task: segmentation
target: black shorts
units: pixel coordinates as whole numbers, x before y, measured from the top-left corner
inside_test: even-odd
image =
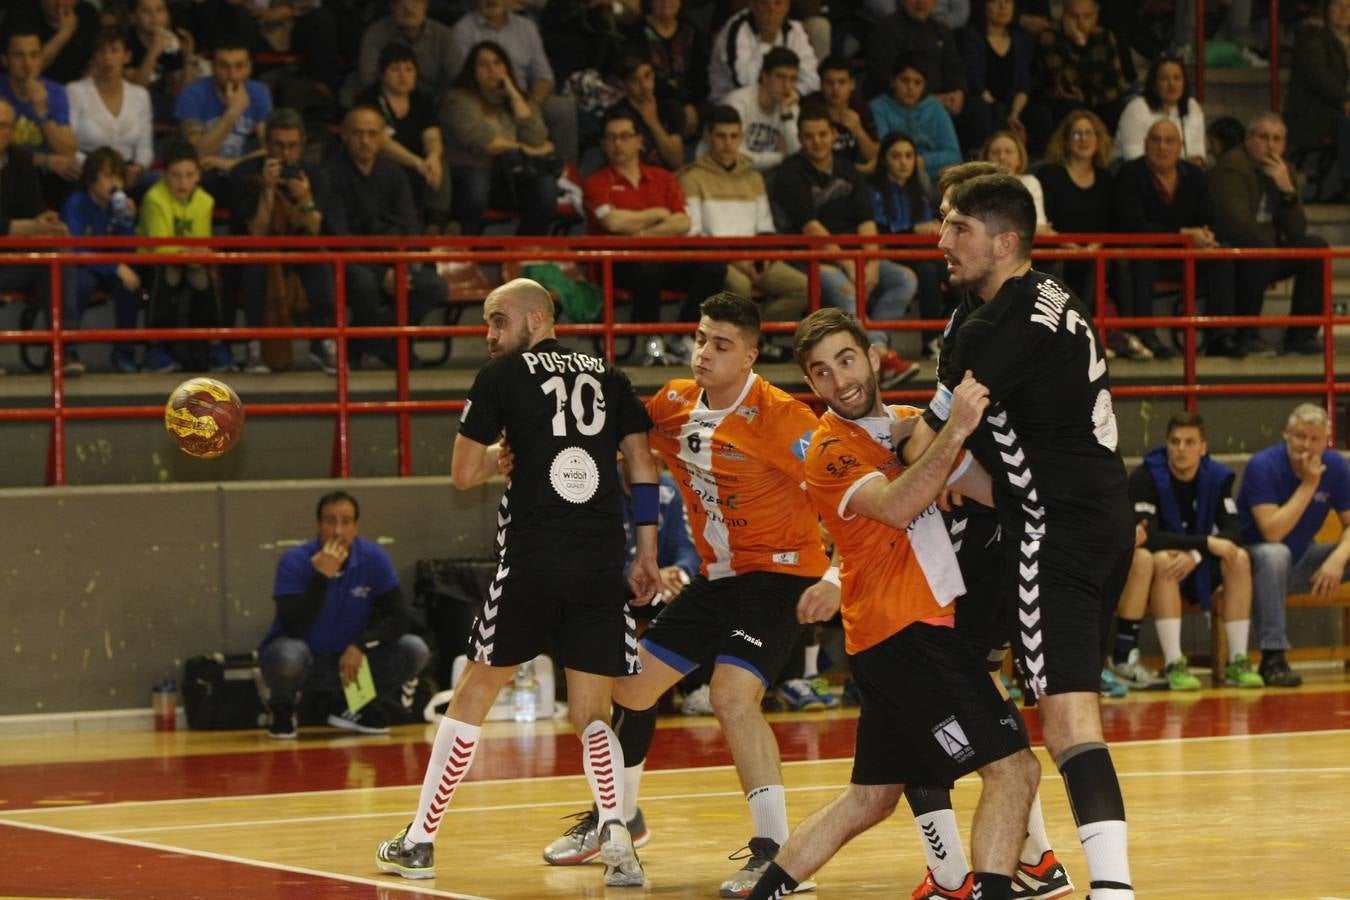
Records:
[[[819,579],[773,572],[752,572],[714,580],[700,574],[659,614],[640,642],[651,654],[684,675],[694,670],[711,653],[715,653],[714,662],[740,666],[756,675],[769,688],[787,662],[802,630],[795,611],[801,594]]]
[[[908,626],[881,643],[848,658],[851,672],[861,694],[862,707],[859,719],[851,781],[858,785],[909,784],[951,787],[957,778],[1028,747],[1028,739],[1017,717],[1011,714],[983,667],[980,657],[970,651],[954,629],[920,622]]]
[[[626,614],[627,588],[621,568],[582,571],[540,570],[519,566],[506,569],[499,566],[474,620],[469,643],[474,661],[496,667],[517,666],[551,647],[559,664],[566,668],[592,674],[618,677],[630,673],[636,658]]]
[[[1001,531],[996,514],[981,511],[973,515],[955,514],[946,517],[949,534],[956,552],[966,591],[955,603],[956,632],[973,652],[986,661],[986,670],[995,671],[1000,668],[1009,644],[1012,611],[1011,597],[1005,588],[1003,556],[1007,543],[1001,539]]]
[[[1094,550],[1068,546],[1047,536],[1036,542],[1010,539],[1004,570],[1008,594],[1016,599],[1013,645],[1029,688],[1037,695],[1098,691],[1104,654],[1103,635],[1114,614],[1133,557],[1132,545],[1115,550]]]

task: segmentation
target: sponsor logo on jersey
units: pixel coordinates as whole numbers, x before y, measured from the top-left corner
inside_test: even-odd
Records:
[[[1068,293],[1051,281],[1046,280],[1040,282],[1037,286],[1037,297],[1034,303],[1031,321],[1043,325],[1052,331],[1057,331],[1066,304],[1069,297]]]
[[[949,717],[932,729],[932,734],[944,751],[956,762],[964,762],[974,756],[974,750],[960,725],[954,717]]]
[[[666,398],[669,401],[673,401],[677,400],[679,395],[674,389],[667,391]]]
[[[1237,515],[1238,512],[1235,500],[1231,497],[1226,497],[1224,500],[1224,507],[1226,512],[1230,515]]]
[[[789,565],[797,565],[799,561],[799,553],[795,551],[783,552],[784,551],[776,552],[772,555],[772,562],[776,564]]]
[[[762,640],[761,640],[748,634],[743,630],[737,629],[730,635],[734,638],[739,637],[758,648],[763,646]]]
[[[353,598],[362,599],[368,598],[372,590],[371,586],[366,585],[351,587],[350,594]]]
[[[578,447],[568,447],[560,451],[551,464],[549,474],[550,481],[556,493],[565,501],[576,504],[584,504],[594,496],[599,486],[599,469],[591,455],[585,449]]]
[[[861,465],[861,461],[853,455],[842,454],[836,459],[827,463],[825,467],[828,472],[837,479],[845,479],[856,469]]]
[[[808,430],[794,442],[792,449],[793,455],[800,461],[805,461],[807,452],[813,435],[813,430]]]
[[[749,422],[753,422],[756,417],[759,413],[758,407],[749,407],[745,405],[740,405],[736,411],[736,414],[742,416]]]

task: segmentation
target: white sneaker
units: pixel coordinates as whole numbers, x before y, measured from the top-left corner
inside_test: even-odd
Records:
[[[1125,663],[1111,663],[1108,668],[1115,677],[1131,689],[1138,690],[1145,690],[1168,685],[1167,679],[1161,677],[1142,663],[1140,651],[1137,647],[1130,651]]]
[[[604,880],[605,886],[641,886],[644,882],[644,873],[635,851],[633,841],[628,829],[621,821],[612,820],[601,825],[599,829],[603,839],[600,845],[600,855],[606,869]]]
[[[684,695],[681,707],[682,715],[697,716],[714,715],[710,700],[710,688],[707,683]]]
[[[1241,47],[1241,56],[1247,66],[1255,68],[1269,68],[1270,64],[1268,60],[1263,57],[1249,47]]]
[[[261,353],[261,344],[260,340],[255,339],[248,341],[246,360],[242,371],[251,374],[270,374],[270,368],[263,359]]]

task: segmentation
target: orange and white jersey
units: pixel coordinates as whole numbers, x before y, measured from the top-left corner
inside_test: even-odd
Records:
[[[819,532],[817,516],[804,491],[804,458],[818,419],[810,408],[751,372],[738,399],[724,409],[707,408],[703,391],[692,378],[671,380],[646,403],[653,422],[649,443],[660,454],[678,482],[705,577],[717,579],[755,571],[771,571],[818,578],[829,565]]]
[[[894,419],[922,415],[921,409],[889,405],[884,416],[849,421],[828,410],[822,418],[809,447],[805,468],[808,493],[834,539],[840,559],[841,607],[847,653],[855,654],[881,642],[916,621],[949,618],[953,600],[966,591],[952,544],[935,501],[902,530],[848,510],[855,491],[874,478],[897,479],[905,469],[891,447],[890,424]],[[970,463],[969,455],[963,450],[948,480],[958,477]]]

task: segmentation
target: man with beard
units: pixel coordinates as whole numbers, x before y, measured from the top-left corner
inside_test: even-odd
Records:
[[[555,647],[567,676],[570,718],[584,746],[584,767],[599,814],[599,854],[606,864],[605,885],[642,885],[643,872],[623,820],[623,783],[609,774],[624,768],[623,752],[608,723],[613,678],[630,670],[625,640],[624,529],[619,505],[623,490],[613,459],[622,449],[632,494],[638,550],[627,580],[637,603],[649,602],[659,584],[656,553],[659,497],[656,471],[647,442],[651,420],[624,373],[605,361],[570,350],[555,340],[552,297],[537,282],[518,278],[490,292],[483,307],[492,359],[478,374],[466,400],[452,455],[452,481],[466,491],[497,475],[503,435],[512,450],[511,478],[501,507],[508,513],[498,569],[472,628],[472,658],[457,684],[434,740],[415,819],[377,849],[377,867],[414,880],[435,877],[434,842],[439,825],[459,783],[469,770],[485,716],[518,665],[534,659],[548,643]]]
[[[988,502],[988,480],[961,447],[980,424],[989,392],[967,373],[953,392],[948,420],[920,458],[906,468],[895,454],[893,428],[922,414],[917,408],[883,405],[877,383],[882,358],[855,317],[829,307],[810,314],[797,329],[794,352],[810,386],[829,406],[806,452],[806,490],[835,542],[840,559],[841,609],[850,669],[863,697],[852,776],[844,793],[801,823],[749,896],[763,900],[783,897],[826,862],[846,842],[891,815],[907,783],[950,787],[956,778],[977,770],[985,784],[973,825],[974,872],[967,875],[959,896],[1008,899],[1039,770],[1018,719],[1007,715],[1003,700],[985,673],[983,663],[956,632],[952,603],[966,588],[935,500],[950,485]]]
[[[1004,539],[1017,542],[1017,552],[1004,553],[1003,595],[1017,598],[1018,652],[1029,687],[1041,704],[1045,745],[1061,772],[1087,856],[1094,898],[1128,900],[1134,896],[1130,882],[1123,798],[1102,730],[1097,704],[1104,625],[1112,616],[1132,558],[1134,530],[1102,347],[1086,307],[1059,280],[1031,270],[1029,253],[1035,226],[1034,204],[1025,187],[1013,176],[989,175],[968,180],[952,190],[939,246],[945,252],[952,285],[970,292],[972,308],[958,328],[950,330],[942,356],[950,355],[948,374],[969,371],[990,390],[990,410],[970,441],[970,449],[990,474]],[[904,452],[907,458],[924,451],[951,412],[953,374],[943,380]]]

